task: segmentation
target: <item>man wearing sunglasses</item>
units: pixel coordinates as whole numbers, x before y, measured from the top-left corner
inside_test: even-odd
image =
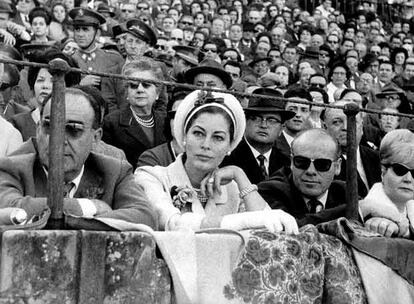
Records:
[[[341,169],[340,148],[335,139],[324,130],[315,128],[303,132],[295,138],[292,144],[292,149],[290,171],[287,167],[276,172],[269,180],[259,183],[259,192],[268,203],[272,209],[281,209],[289,213],[295,217],[299,226],[310,224],[316,224],[332,220],[345,215],[345,197],[346,190],[344,181],[334,181],[335,175],[339,174]]]
[[[132,172],[132,168],[126,161],[122,161],[96,153],[90,151],[93,145],[99,143],[102,133],[102,115],[100,105],[96,99],[80,89],[68,88],[65,92],[65,107],[66,111],[65,120],[63,162],[65,196],[63,202],[64,221],[68,228],[102,230],[103,226],[99,222],[85,221],[84,218],[97,218],[101,217],[118,219],[134,223],[143,223],[155,228],[156,220],[152,208],[148,205],[145,193],[136,185]],[[40,121],[37,127],[37,137],[24,143],[14,155],[0,160],[0,208],[11,207],[18,207],[25,210],[29,219],[40,214],[47,209],[47,191],[49,164],[49,145],[51,126],[50,122],[51,112],[51,99],[47,99],[41,108]],[[76,223],[72,220],[77,216]]]

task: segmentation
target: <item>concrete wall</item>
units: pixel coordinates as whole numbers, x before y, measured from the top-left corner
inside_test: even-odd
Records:
[[[167,266],[163,260],[155,256],[155,244],[151,237],[144,233],[133,232],[121,233],[111,232],[39,230],[40,231],[6,231],[1,238],[0,283],[0,304],[7,303],[37,303],[41,304],[54,303],[84,303],[90,304],[113,303],[126,304],[130,303],[161,304],[171,303],[171,282]]]

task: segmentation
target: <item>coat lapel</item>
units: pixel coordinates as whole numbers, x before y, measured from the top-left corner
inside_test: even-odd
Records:
[[[138,142],[147,147],[151,146],[151,144],[148,139],[146,135],[143,131],[142,128],[136,121],[132,114],[132,110],[128,107],[127,106],[120,114],[120,124],[126,134],[133,138]]]
[[[102,199],[103,195],[104,195],[105,191],[104,181],[101,174],[89,166],[85,165],[85,169],[78,188],[74,196],[76,198],[98,199]]]

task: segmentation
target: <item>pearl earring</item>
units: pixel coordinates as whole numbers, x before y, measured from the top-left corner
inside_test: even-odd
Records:
[[[231,155],[231,151],[229,151],[225,154],[228,156],[230,156]]]
[[[186,141],[183,141],[183,146],[186,146]]]

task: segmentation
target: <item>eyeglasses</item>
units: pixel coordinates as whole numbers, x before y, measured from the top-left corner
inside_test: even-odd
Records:
[[[175,41],[180,41],[180,43],[183,39],[184,38],[172,37],[169,39]]]
[[[193,25],[193,22],[184,21],[180,21],[181,24],[186,25]]]
[[[133,10],[121,9],[121,12],[124,13],[134,13],[134,11]]]
[[[68,138],[73,139],[78,139],[83,135],[86,130],[86,128],[83,124],[77,123],[68,123],[66,124],[65,125],[65,134]],[[51,127],[50,120],[46,119],[41,122],[41,126],[42,128],[46,134],[50,135],[51,129]]]
[[[164,45],[159,45],[157,44],[153,47],[156,49],[166,50],[166,46]]]
[[[320,172],[325,172],[329,171],[332,165],[333,161],[333,160],[321,158],[317,159],[312,159],[302,156],[293,156],[293,165],[297,168],[303,170],[307,170],[310,166],[311,163],[313,163],[315,169]]]
[[[389,101],[400,100],[400,98],[397,94],[397,96],[389,95],[390,96],[386,96],[386,99]]]
[[[326,57],[330,57],[328,53],[320,53],[319,56],[325,58]]]
[[[142,6],[137,6],[137,9],[140,10],[146,10],[150,8],[148,7],[144,6],[146,7]]]
[[[346,72],[333,72],[333,75],[338,76],[342,76],[346,75]]]
[[[135,90],[137,90],[138,89],[141,84],[143,88],[146,89],[150,88],[152,85],[151,83],[141,82],[128,82],[127,85],[130,89]]]
[[[257,115],[248,116],[250,117],[248,118],[253,122],[258,125],[260,125],[264,123],[265,125],[274,126],[278,125],[282,123],[282,121],[274,117],[264,117]]]
[[[411,173],[411,177],[413,177],[414,179],[414,169],[410,169],[404,165],[397,163],[393,163],[395,164],[386,165],[386,167],[391,167],[394,173],[398,176],[400,176],[400,177],[405,175],[409,172]]]
[[[207,52],[211,51],[209,52],[217,53],[217,49],[204,49],[203,51],[207,53]]]
[[[314,88],[317,88],[324,89],[325,85],[324,84],[314,83],[310,83],[310,86]]]
[[[237,57],[225,56],[224,55],[223,60],[225,60],[238,61]]]
[[[339,41],[327,40],[328,43],[337,44],[339,43]]]

